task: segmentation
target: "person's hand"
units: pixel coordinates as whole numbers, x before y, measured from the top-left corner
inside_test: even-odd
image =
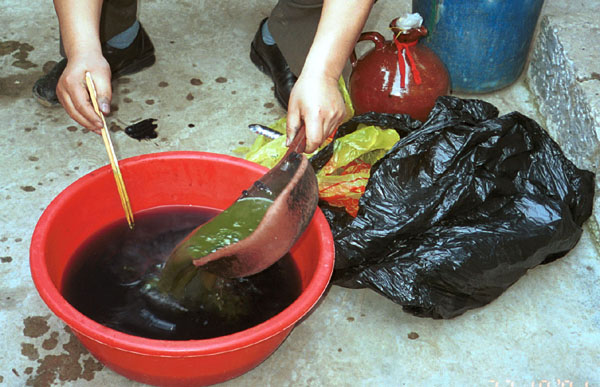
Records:
[[[287,144],[288,146],[303,123],[306,131],[306,153],[313,153],[342,122],[346,113],[344,101],[338,87],[338,80],[324,76],[302,73],[298,79],[292,90],[288,107],[287,122]]]
[[[93,108],[85,82],[85,73],[90,72],[93,80],[97,95],[98,102],[100,110],[105,114],[110,113],[110,103],[112,94],[111,83],[111,73],[110,66],[101,53],[88,53],[80,55],[72,55],[68,60],[67,65],[63,73],[58,82],[56,90],[57,96],[60,102],[67,112],[73,119],[86,128],[100,134],[103,125],[101,120]]]

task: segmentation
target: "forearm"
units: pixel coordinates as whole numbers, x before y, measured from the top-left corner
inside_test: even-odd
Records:
[[[302,71],[304,73],[318,75],[338,80],[349,57],[363,28],[373,4],[373,0],[324,0],[323,9],[316,34]]]
[[[67,58],[81,54],[85,55],[91,52],[101,53],[101,48],[99,36],[99,24],[103,0],[54,0],[55,9],[58,17],[63,44]]]
[[[56,93],[60,102],[71,117],[83,126],[99,133],[103,123],[99,116],[94,110],[90,102],[84,79],[86,71],[92,74],[100,108],[107,115],[110,111],[110,102],[112,94],[111,83],[111,71],[110,66],[102,54],[99,32],[99,27],[103,0],[54,0],[54,5],[59,21],[63,46],[68,60],[65,68],[58,81],[56,88]]]

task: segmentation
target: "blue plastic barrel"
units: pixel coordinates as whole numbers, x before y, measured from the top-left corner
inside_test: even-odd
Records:
[[[429,35],[421,41],[438,55],[446,66],[450,75],[452,90],[456,92],[477,93],[485,93],[503,88],[516,81],[524,68],[537,22],[544,0],[412,0],[413,12],[417,12],[422,16]]]

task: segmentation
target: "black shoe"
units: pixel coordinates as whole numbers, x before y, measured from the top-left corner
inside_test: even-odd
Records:
[[[154,64],[155,60],[154,47],[149,37],[141,25],[138,34],[130,46],[124,49],[118,49],[111,47],[106,44],[102,44],[102,53],[110,66],[113,79],[126,75],[136,73]],[[67,64],[67,59],[62,59],[45,75],[36,81],[33,87],[33,95],[43,106],[55,106],[59,104],[56,92],[57,83]]]
[[[275,96],[279,103],[287,110],[291,91],[297,79],[297,77],[291,72],[290,68],[277,45],[269,45],[265,44],[262,38],[262,25],[267,21],[266,17],[261,23],[257,32],[251,44],[250,59],[257,67],[261,71],[270,77],[274,83]]]

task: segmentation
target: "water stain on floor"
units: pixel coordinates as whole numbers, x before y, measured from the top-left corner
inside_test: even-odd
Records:
[[[23,69],[28,69],[34,67],[38,65],[26,59],[31,51],[35,48],[28,43],[24,43],[12,40],[0,42],[0,56],[3,56],[12,54],[12,57],[16,59],[12,64],[13,67],[17,67]]]
[[[37,360],[39,357],[39,353],[37,349],[33,344],[29,343],[21,343],[21,354],[26,357],[30,360]]]
[[[408,339],[413,340],[415,340],[419,338],[419,337],[418,333],[414,332],[411,332],[407,334]]]
[[[55,349],[58,344],[58,332],[51,332],[50,337],[50,338],[45,339],[42,344],[42,348],[49,351]]]
[[[122,131],[123,129],[122,127],[117,124],[113,122],[112,121],[109,127],[109,130],[114,133],[115,132]]]
[[[20,45],[20,42],[16,41],[3,41],[1,42],[0,43],[0,56],[2,56],[10,54],[18,49]]]
[[[35,338],[39,337],[45,334],[50,329],[47,322],[50,316],[30,316],[24,319],[23,322],[24,326],[23,333],[26,337]]]
[[[68,334],[68,342],[62,345],[62,352],[55,354],[47,354],[41,357],[37,348],[29,343],[22,343],[22,354],[31,360],[35,360],[38,368],[30,367],[25,368],[25,374],[30,375],[25,386],[48,387],[57,383],[72,382],[82,379],[88,381],[93,380],[96,372],[101,370],[105,367],[94,358],[88,352],[67,326],[64,331]],[[42,346],[46,350],[51,349],[55,349],[57,342],[58,332],[50,332],[50,338],[45,340]]]
[[[36,72],[28,73],[12,75],[5,77],[0,77],[0,99],[3,97],[8,97],[12,99],[25,98],[31,97],[31,93],[32,87],[36,80],[40,77],[40,73]]]

